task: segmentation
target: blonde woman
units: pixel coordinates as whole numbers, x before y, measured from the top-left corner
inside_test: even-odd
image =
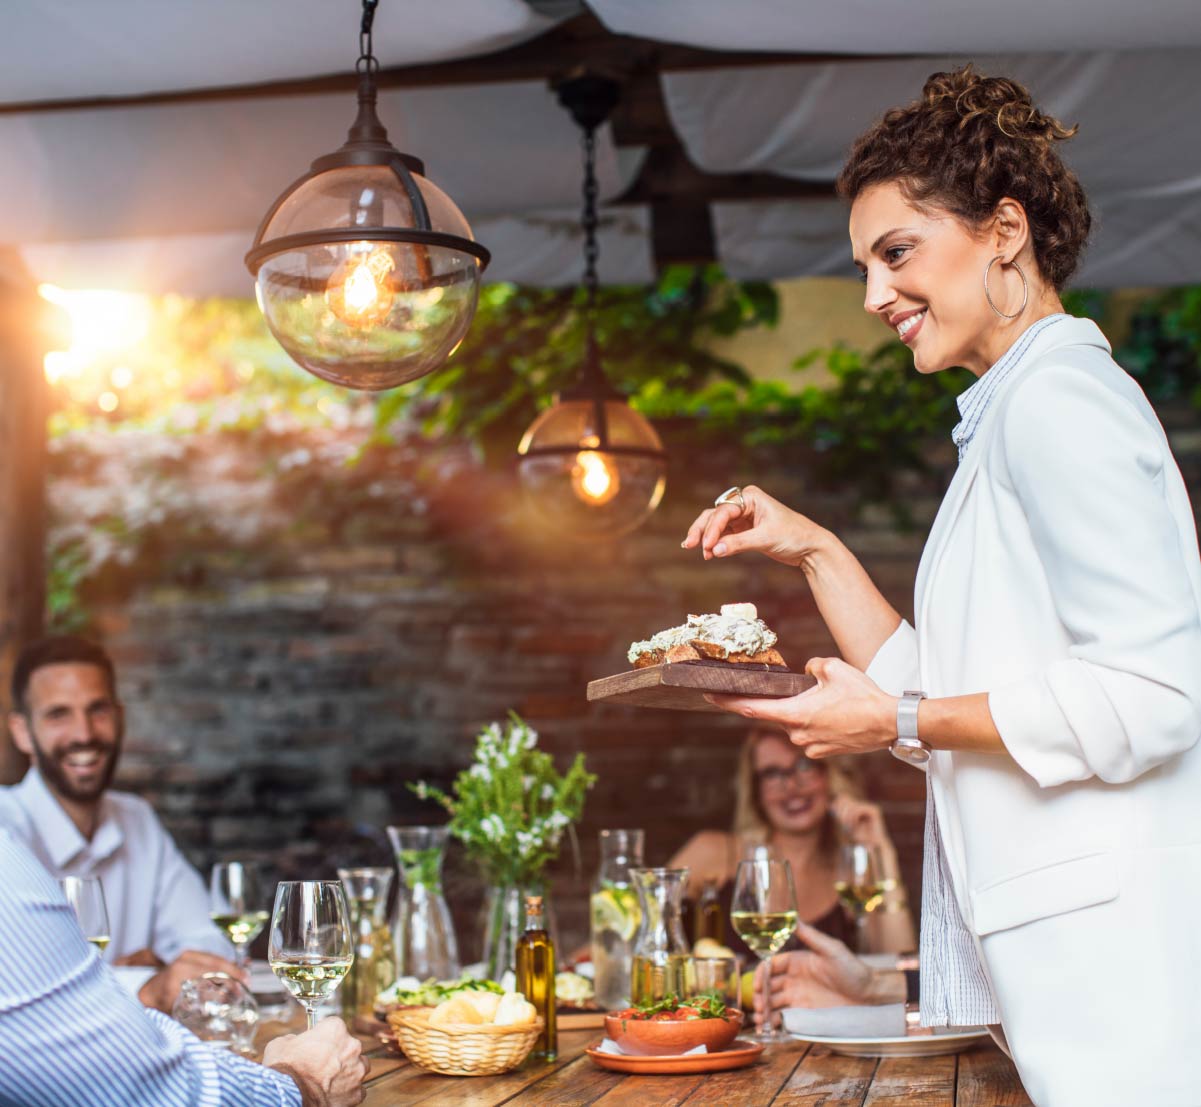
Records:
[[[750,850],[759,845],[791,863],[796,884],[800,918],[822,932],[852,943],[855,929],[840,906],[835,887],[839,848],[847,840],[877,847],[881,858],[886,891],[883,904],[867,917],[865,945],[871,951],[900,952],[916,948],[915,930],[895,851],[879,808],[863,799],[855,777],[838,760],[821,762],[808,759],[779,728],[758,726],[750,731],[741,750],[736,788],[736,806],[732,832],[713,830],[699,832],[671,860],[670,865],[689,868],[689,899],[695,903],[706,883],[716,884],[720,904],[727,916],[737,862]],[[750,957],[750,952],[728,926],[724,944]]]

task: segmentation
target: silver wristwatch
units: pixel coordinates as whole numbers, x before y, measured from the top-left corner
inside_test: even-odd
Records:
[[[928,696],[923,691],[905,691],[898,702],[897,713],[897,739],[890,745],[890,752],[899,759],[916,767],[922,767],[928,762],[931,754],[931,747],[919,739],[917,724],[919,703]]]

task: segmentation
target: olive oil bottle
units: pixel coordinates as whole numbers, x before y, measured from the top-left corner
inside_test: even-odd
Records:
[[[554,947],[544,923],[542,896],[526,896],[526,918],[525,929],[516,946],[516,987],[535,1008],[544,1021],[544,1027],[529,1056],[537,1059],[554,1060],[557,1054],[557,1043],[555,987],[555,962]]]
[[[725,930],[725,920],[716,879],[706,879],[696,907],[694,926],[694,942],[707,938],[724,945],[726,939]]]

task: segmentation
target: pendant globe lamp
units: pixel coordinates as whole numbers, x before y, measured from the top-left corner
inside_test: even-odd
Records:
[[[358,113],[343,147],[320,158],[275,201],[263,219],[245,261],[256,282],[256,296],[270,330],[295,362],[320,378],[350,388],[373,391],[391,388],[428,374],[443,364],[464,336],[475,313],[481,274],[490,259],[489,251],[473,240],[469,225],[456,204],[425,176],[422,161],[393,147],[376,113],[378,63],[373,53],[372,26],[378,0],[363,0],[360,39]]]
[[[531,509],[548,527],[580,540],[621,536],[638,527],[656,509],[665,491],[667,458],[658,435],[646,417],[633,410],[605,376],[595,329],[597,287],[597,184],[595,174],[595,132],[617,103],[618,85],[602,76],[587,75],[569,79],[558,87],[559,98],[583,131],[584,161],[584,204],[582,222],[585,246],[585,349],[577,384],[557,397],[554,405],[534,419],[518,445],[519,476]]]

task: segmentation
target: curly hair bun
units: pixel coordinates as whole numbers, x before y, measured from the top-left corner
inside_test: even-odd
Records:
[[[971,225],[982,225],[1006,196],[1017,200],[1025,207],[1040,272],[1059,290],[1076,269],[1092,225],[1084,190],[1060,157],[1055,145],[1077,133],[1037,108],[1027,88],[1008,78],[983,76],[967,65],[957,70],[932,74],[925,83],[921,100],[905,107],[893,109],[855,142],[836,184],[839,194],[850,201],[874,183],[898,182],[911,202],[938,205]]]
[[[1042,112],[1034,105],[1030,93],[1021,84],[1006,78],[984,76],[975,72],[970,64],[954,71],[931,74],[923,88],[922,104],[931,112],[953,112],[961,129],[968,127],[976,119],[996,127],[1003,135],[1013,139],[1023,138],[1048,143],[1074,137],[1079,125],[1067,128],[1053,117]]]

